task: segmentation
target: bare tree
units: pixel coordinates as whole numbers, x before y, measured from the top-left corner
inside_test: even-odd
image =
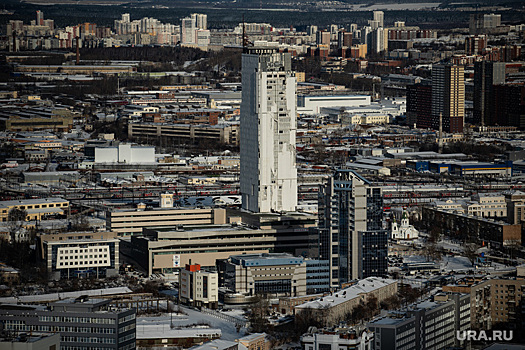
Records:
[[[478,255],[478,249],[480,248],[478,244],[476,243],[466,243],[464,249],[464,254],[469,260],[473,267]]]
[[[437,262],[441,260],[442,258],[443,253],[440,247],[437,246],[436,243],[432,242],[431,243],[426,245],[423,250],[423,252],[428,262],[429,261],[433,261]]]
[[[15,207],[8,212],[8,225],[7,223],[9,234],[10,234],[11,242],[15,242],[17,233],[22,229],[26,220],[27,215],[27,211],[24,209],[22,209]]]
[[[309,328],[313,326],[319,328],[321,328],[325,326],[327,322],[326,315],[326,309],[318,310],[320,309],[305,308],[296,314],[294,322],[295,326],[294,334],[298,337],[307,332]]]
[[[251,308],[251,312],[249,316],[250,327],[251,331],[256,333],[261,332],[267,332],[269,324],[268,318],[269,314],[269,302],[268,298],[258,295],[256,301]]]

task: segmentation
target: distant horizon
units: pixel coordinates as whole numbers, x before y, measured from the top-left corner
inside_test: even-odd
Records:
[[[168,1],[154,1],[147,3],[130,3],[122,4],[118,1],[105,0],[105,3],[117,3],[112,5],[93,4],[92,0],[81,0],[71,4],[41,4],[21,2],[10,2],[3,4],[3,9],[15,12],[11,14],[0,14],[0,24],[6,24],[11,20],[21,20],[28,22],[34,19],[36,10],[43,11],[46,19],[53,19],[56,26],[61,27],[88,22],[93,22],[100,26],[113,27],[114,20],[119,19],[123,13],[130,13],[132,19],[139,19],[145,17],[152,17],[166,23],[178,24],[182,18],[194,12],[208,14],[208,25],[210,29],[223,29],[232,28],[242,21],[243,15],[246,22],[267,23],[276,27],[288,27],[292,26],[303,31],[308,25],[327,26],[331,24],[347,25],[351,23],[365,24],[369,16],[364,15],[376,10],[381,10],[385,12],[385,24],[391,25],[396,21],[405,21],[407,25],[416,25],[422,28],[449,29],[451,25],[468,28],[469,15],[479,11],[467,10],[455,10],[449,7],[441,10],[413,10],[400,8],[400,5],[435,4],[443,4],[443,2],[429,1],[416,3],[408,1],[396,2],[392,10],[384,8],[379,4],[357,10],[350,10],[333,7],[318,9],[312,7],[306,8],[294,8],[294,12],[288,7],[264,9],[265,2],[262,9],[254,7],[231,7],[221,4],[221,8],[206,6],[192,6],[192,2],[185,2],[177,7],[170,7]],[[508,23],[519,22],[524,16],[523,12],[512,9],[503,10],[485,9],[485,11],[493,11],[503,14],[504,22]],[[365,1],[344,4],[353,7]],[[389,4],[386,0],[380,4]]]

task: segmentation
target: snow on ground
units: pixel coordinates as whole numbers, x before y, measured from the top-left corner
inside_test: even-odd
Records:
[[[238,334],[235,324],[201,312],[197,310],[181,307],[181,310],[187,315],[179,315],[173,314],[172,320],[174,327],[181,327],[201,323],[209,324],[213,328],[217,328],[221,329],[222,333],[221,339],[226,340],[233,341],[245,335],[247,330],[243,327]],[[170,321],[171,319],[170,314],[163,314],[162,316],[144,317],[137,317],[137,334],[148,328],[152,325],[157,325],[159,329],[165,329],[167,333],[170,328]],[[141,327],[142,325],[146,327]]]
[[[441,269],[448,271],[457,271],[470,270],[474,269],[468,258],[461,256],[446,256],[441,260],[440,265]]]
[[[235,317],[243,318],[244,316],[244,310],[240,309],[229,309],[228,311],[220,310],[221,313]]]
[[[404,256],[403,258],[403,262],[406,263],[416,263],[427,262],[427,258],[421,255],[413,255],[411,256]]]

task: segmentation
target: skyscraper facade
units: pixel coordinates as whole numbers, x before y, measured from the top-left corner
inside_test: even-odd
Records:
[[[195,27],[200,30],[207,30],[207,15],[205,14],[197,14],[195,13],[191,15],[191,17],[195,24]]]
[[[479,125],[485,126],[488,125],[495,125],[496,121],[493,101],[494,95],[494,85],[497,85],[505,83],[505,74],[506,64],[503,62],[480,61],[475,63],[474,68],[474,122]],[[498,124],[502,126],[506,124]]]
[[[353,279],[364,278],[365,276],[384,275],[383,269],[386,265],[378,263],[380,258],[386,261],[386,234],[382,229],[382,192],[380,187],[375,187],[368,181],[354,171],[341,169],[336,171],[326,184],[320,187],[318,212],[319,218],[319,260],[329,260],[331,273],[330,278],[330,287],[336,287]],[[377,264],[373,262],[372,253],[377,254]],[[374,269],[381,270],[375,274]]]
[[[443,131],[453,133],[462,133],[464,122],[464,104],[465,96],[464,73],[464,67],[457,65],[432,65],[432,128],[438,131],[441,115]]]
[[[242,207],[253,212],[269,212],[294,211],[297,204],[297,178],[295,142],[296,136],[296,78],[291,69],[291,57],[289,53],[279,53],[275,47],[250,47],[245,49],[242,59],[242,88],[240,160],[241,164],[240,183],[242,198]]]
[[[196,42],[196,25],[195,21],[191,18],[187,17],[182,19],[181,24],[181,42],[185,44],[195,44]]]
[[[414,127],[426,129],[432,128],[432,120],[431,116],[432,110],[432,87],[430,84],[422,83],[411,85],[407,85],[407,122],[410,127]]]
[[[42,11],[38,10],[36,12],[36,25],[43,26],[44,24],[44,13]]]

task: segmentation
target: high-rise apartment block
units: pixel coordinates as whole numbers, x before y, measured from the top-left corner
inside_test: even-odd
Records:
[[[494,85],[504,84],[505,80],[505,63],[499,62],[480,61],[474,64],[474,119],[475,123],[483,126],[494,125],[494,89]]]
[[[195,22],[191,17],[187,17],[182,19],[181,24],[181,42],[187,44],[192,44],[196,43],[196,29]]]
[[[380,53],[388,50],[388,39],[387,30],[381,27],[378,27],[370,32],[367,37],[368,54],[380,54]]]
[[[335,287],[350,280],[372,276],[382,276],[386,274],[386,263],[381,261],[386,259],[386,234],[382,229],[382,192],[380,187],[375,187],[368,181],[353,171],[347,170],[339,170],[329,179],[327,184],[322,186],[319,193],[319,260],[329,260],[331,273],[330,278],[330,286]]]
[[[473,35],[471,36],[467,36],[465,39],[465,52],[469,55],[481,54],[484,49],[486,48],[487,44],[487,39],[486,35]]]
[[[494,92],[494,96],[493,100],[494,106],[493,110],[495,111],[493,116],[495,125],[506,125],[515,126],[519,128],[525,128],[525,84],[522,82],[517,82],[515,83],[508,83],[493,86]]]
[[[316,34],[316,44],[319,45],[325,45],[329,47],[330,46],[331,38],[331,33],[327,31],[317,31]]]
[[[373,11],[373,20],[378,22],[379,27],[384,27],[384,12],[382,11]]]
[[[438,130],[442,122],[443,131],[453,133],[462,133],[464,122],[464,105],[465,95],[464,72],[464,67],[456,65],[432,65],[432,128]]]
[[[338,47],[340,48],[347,47],[351,47],[352,45],[352,41],[353,37],[352,33],[346,32],[343,30],[338,32]]]
[[[432,119],[431,115],[432,111],[432,87],[430,84],[420,83],[419,84],[409,85],[407,87],[407,122],[410,127],[415,126],[418,128],[427,129],[432,128]]]
[[[297,204],[297,177],[295,140],[296,136],[296,78],[291,69],[291,57],[289,53],[279,53],[275,47],[251,47],[245,49],[242,59],[242,85],[241,124],[240,185],[243,208],[253,212],[294,211]]]
[[[501,14],[483,14],[478,13],[476,14],[471,14],[469,24],[469,33],[472,35],[477,34],[490,33],[494,32],[496,28],[501,26]]]
[[[195,27],[198,29],[203,30],[207,30],[207,15],[205,14],[193,14],[192,13],[191,18],[195,23]]]
[[[205,46],[209,44],[209,32],[207,29],[207,14],[191,14],[191,16],[182,19],[181,24],[181,42],[184,44],[198,44],[201,46]]]
[[[45,25],[44,24],[44,13],[42,11],[38,10],[36,12],[36,25],[41,26]]]

